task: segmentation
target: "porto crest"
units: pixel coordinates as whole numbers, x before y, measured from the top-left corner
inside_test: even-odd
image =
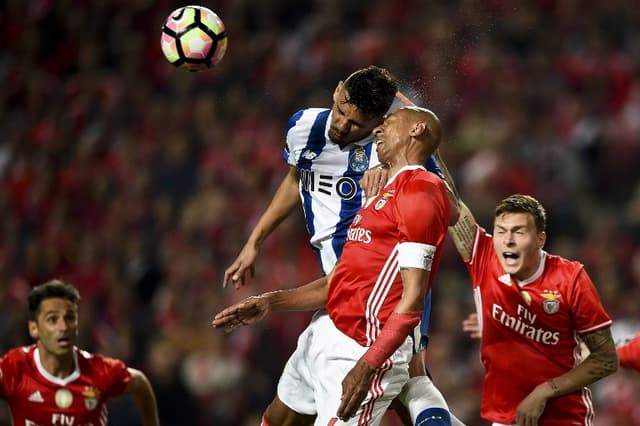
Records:
[[[350,168],[356,172],[363,172],[367,170],[369,166],[369,159],[364,148],[359,146],[350,152],[349,159],[349,164]]]

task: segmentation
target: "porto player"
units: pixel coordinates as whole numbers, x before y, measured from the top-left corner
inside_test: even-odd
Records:
[[[66,426],[104,426],[108,423],[106,402],[109,398],[127,394],[131,395],[140,412],[144,426],[159,426],[158,415],[154,393],[148,380],[142,372],[128,367],[120,360],[92,354],[79,349],[75,345],[78,329],[78,304],[80,297],[75,287],[58,280],[53,280],[33,288],[28,297],[30,319],[28,325],[30,335],[37,341],[34,345],[11,349],[0,361],[0,397],[8,401],[14,425],[35,426],[55,425]]]
[[[278,395],[265,413],[262,425],[281,424],[271,420],[274,406],[286,406],[299,413],[317,417],[315,424],[372,425],[378,424],[391,401],[409,379],[408,366],[413,350],[409,335],[419,321],[424,298],[430,286],[432,266],[436,263],[450,220],[451,206],[444,182],[421,166],[437,147],[441,137],[440,123],[429,110],[406,107],[394,112],[374,132],[380,161],[388,166],[391,178],[381,193],[362,208],[349,228],[341,259],[331,274],[302,287],[268,293],[247,299],[222,311],[214,318],[213,325],[230,331],[242,325],[251,324],[263,318],[269,311],[310,310],[326,307],[328,315],[316,315],[298,341],[298,347],[287,363],[278,386]],[[421,424],[445,425],[450,423],[448,410],[438,407]]]

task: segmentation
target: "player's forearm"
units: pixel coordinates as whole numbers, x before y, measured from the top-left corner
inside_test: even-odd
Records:
[[[292,289],[284,290],[280,290],[268,293],[262,295],[268,302],[271,311],[307,311],[316,310],[324,307],[327,301],[328,287],[328,277],[324,276],[305,285]]]
[[[128,387],[128,392],[131,396],[138,409],[144,426],[160,426],[156,400],[151,384],[143,373],[138,370],[129,368],[133,375],[132,379]]]
[[[589,356],[581,363],[566,373],[550,380],[546,384],[551,397],[559,396],[579,390],[615,372],[618,367],[618,360],[614,343],[609,329],[604,329],[583,337],[590,351]]]
[[[403,286],[403,292],[400,300],[394,309],[394,312],[400,313],[407,312],[419,311],[422,309],[426,295],[428,282],[430,271],[418,268],[411,268],[405,267],[400,270]]]
[[[477,224],[473,215],[467,206],[462,202],[460,202],[460,213],[459,218],[455,225],[448,228],[449,234],[458,252],[464,261],[469,260],[471,256],[476,232],[477,230]]]
[[[282,221],[288,217],[299,203],[297,171],[292,167],[276,192],[271,202],[253,230],[246,244],[259,248],[265,240]]]

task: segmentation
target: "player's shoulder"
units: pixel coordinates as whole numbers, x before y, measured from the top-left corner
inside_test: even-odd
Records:
[[[29,360],[33,351],[35,347],[34,345],[25,346],[17,347],[10,349],[2,358],[4,362],[25,362]]]
[[[435,189],[443,191],[447,189],[443,180],[435,174],[421,167],[414,167],[416,168],[411,168],[405,171],[398,176],[399,180],[403,182],[404,186],[408,189],[418,189],[422,188]]]
[[[84,365],[91,369],[102,369],[121,368],[126,367],[125,362],[117,358],[114,358],[103,355],[102,354],[94,353],[81,349],[76,350],[78,362],[81,366]]]
[[[288,121],[288,130],[295,128],[305,127],[310,128],[316,121],[320,116],[328,116],[330,110],[326,108],[304,108],[291,115]]]
[[[546,256],[546,267],[551,269],[557,272],[562,272],[572,274],[576,274],[583,269],[584,269],[584,265],[580,262],[575,260],[571,260],[561,256],[553,254],[547,253]]]

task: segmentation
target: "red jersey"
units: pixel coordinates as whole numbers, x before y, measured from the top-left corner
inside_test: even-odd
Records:
[[[450,206],[443,180],[419,166],[409,166],[404,168],[389,181],[378,196],[364,206],[355,217],[348,231],[347,240],[331,281],[326,305],[328,313],[338,329],[364,346],[370,346],[401,298],[403,287],[398,261],[398,245],[405,242],[422,243],[436,248],[432,264],[436,266],[447,231],[450,212]]]
[[[640,333],[633,338],[633,339],[621,346],[617,348],[617,352],[621,366],[634,369],[640,373]]]
[[[515,423],[515,412],[518,405],[537,385],[566,372],[577,365],[579,357],[579,336],[609,327],[613,323],[602,306],[597,290],[581,264],[541,251],[540,267],[532,277],[523,282],[518,282],[505,273],[494,250],[492,237],[478,226],[471,258],[467,264],[474,288],[474,296],[482,330],[481,356],[485,371],[481,412],[482,418],[505,424]],[[538,424],[542,426],[561,425],[592,425],[593,412],[589,388],[583,390],[548,400]]]
[[[0,361],[0,396],[8,401],[12,414],[13,424],[17,426],[47,426],[51,425],[72,426],[103,426],[107,424],[107,409],[105,404],[108,398],[121,395],[132,377],[123,362],[119,360],[91,354],[75,348],[76,368],[72,374],[63,379],[51,375],[42,367],[36,345],[25,347],[12,349]]]

